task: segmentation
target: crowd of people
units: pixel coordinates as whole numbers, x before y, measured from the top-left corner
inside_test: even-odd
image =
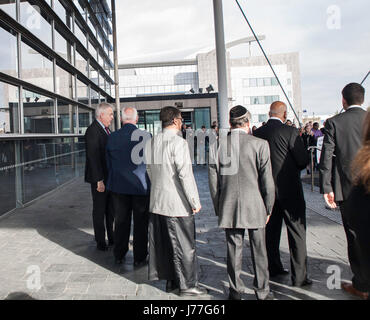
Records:
[[[216,122],[209,131],[204,126],[196,133],[184,124],[179,108],[169,106],[161,109],[162,131],[153,137],[147,132],[137,128],[138,114],[135,108],[127,107],[122,110],[122,128],[114,132],[108,130],[113,117],[113,107],[107,103],[99,104],[96,113],[96,119],[86,131],[86,164],[85,181],[91,184],[94,234],[98,249],[105,251],[112,245],[116,264],[122,264],[129,249],[131,222],[133,216],[133,254],[135,267],[148,266],[148,280],[166,280],[166,292],[178,292],[180,296],[202,296],[208,291],[198,283],[195,222],[194,215],[201,211],[201,203],[193,172],[194,149],[198,165],[208,163],[209,189],[220,228],[224,229],[226,237],[227,269],[229,284],[229,299],[240,301],[244,287],[241,277],[244,233],[248,231],[254,270],[254,289],[257,300],[270,300],[275,298],[269,287],[269,278],[290,276],[292,286],[305,287],[312,285],[307,269],[306,222],[306,206],[301,179],[301,172],[308,168],[309,160],[307,149],[316,144],[319,137],[324,138],[320,162],[317,167],[320,173],[320,187],[327,205],[334,209],[339,204],[348,245],[348,258],[353,274],[352,283],[342,283],[343,290],[365,299],[369,299],[370,285],[370,251],[369,247],[370,209],[370,114],[361,107],[364,101],[364,87],[352,82],[342,90],[344,112],[327,120],[324,129],[320,129],[318,123],[309,123],[303,128],[296,128],[287,118],[287,105],[279,100],[271,103],[268,121],[259,128],[250,128],[251,114],[244,106],[238,105],[229,110],[229,129],[218,129]],[[290,257],[290,270],[285,268],[280,257],[280,240],[283,220],[287,228]]]

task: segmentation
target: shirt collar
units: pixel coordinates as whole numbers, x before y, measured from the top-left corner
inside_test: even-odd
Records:
[[[105,130],[105,126],[101,123],[103,122],[101,122],[97,119],[96,119],[99,124],[101,125],[104,130]]]
[[[277,120],[284,124],[284,123],[280,118],[276,117],[270,117],[269,121],[270,120]]]
[[[359,108],[363,110],[364,110],[363,107],[362,107],[359,105],[353,105],[351,106],[350,106],[346,109],[348,110],[354,108]]]

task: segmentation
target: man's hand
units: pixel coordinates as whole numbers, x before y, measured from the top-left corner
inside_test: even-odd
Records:
[[[193,213],[194,214],[198,213],[201,209],[201,204],[198,208],[194,209],[192,209]]]
[[[328,193],[324,194],[324,198],[326,203],[330,208],[335,209],[337,206],[334,199],[335,199],[335,196],[333,192]]]
[[[97,186],[97,191],[100,192],[104,192],[105,190],[105,186],[103,181],[98,181]]]
[[[271,214],[267,216],[266,224],[266,226],[269,221],[271,216],[271,215]]]

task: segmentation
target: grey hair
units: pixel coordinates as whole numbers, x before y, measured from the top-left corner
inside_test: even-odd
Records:
[[[106,102],[101,102],[103,103],[100,103],[96,109],[95,114],[97,119],[98,118],[99,118],[101,114],[107,110],[109,108],[111,108],[113,111],[113,106],[110,104]]]
[[[121,117],[122,121],[135,121],[137,117],[138,113],[136,108],[132,107],[123,107],[121,111]],[[127,115],[125,111],[128,109],[132,109],[133,111],[133,113],[131,115]]]
[[[230,123],[231,127],[235,128],[239,127],[243,127],[245,123],[246,123],[250,122],[251,116],[251,114],[248,110],[244,117],[236,119],[230,119]]]

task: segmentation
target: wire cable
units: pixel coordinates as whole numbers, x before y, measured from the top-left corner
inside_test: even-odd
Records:
[[[238,0],[235,0],[251,31],[252,31],[253,35],[261,50],[271,69],[278,83],[284,94],[284,95],[288,102],[290,107],[292,110],[295,116],[298,121],[299,125],[299,127],[302,127],[302,125],[291,103],[289,98],[286,93],[276,73],[266,54],[259,40],[254,31],[245,14],[241,6],[240,5]]]

